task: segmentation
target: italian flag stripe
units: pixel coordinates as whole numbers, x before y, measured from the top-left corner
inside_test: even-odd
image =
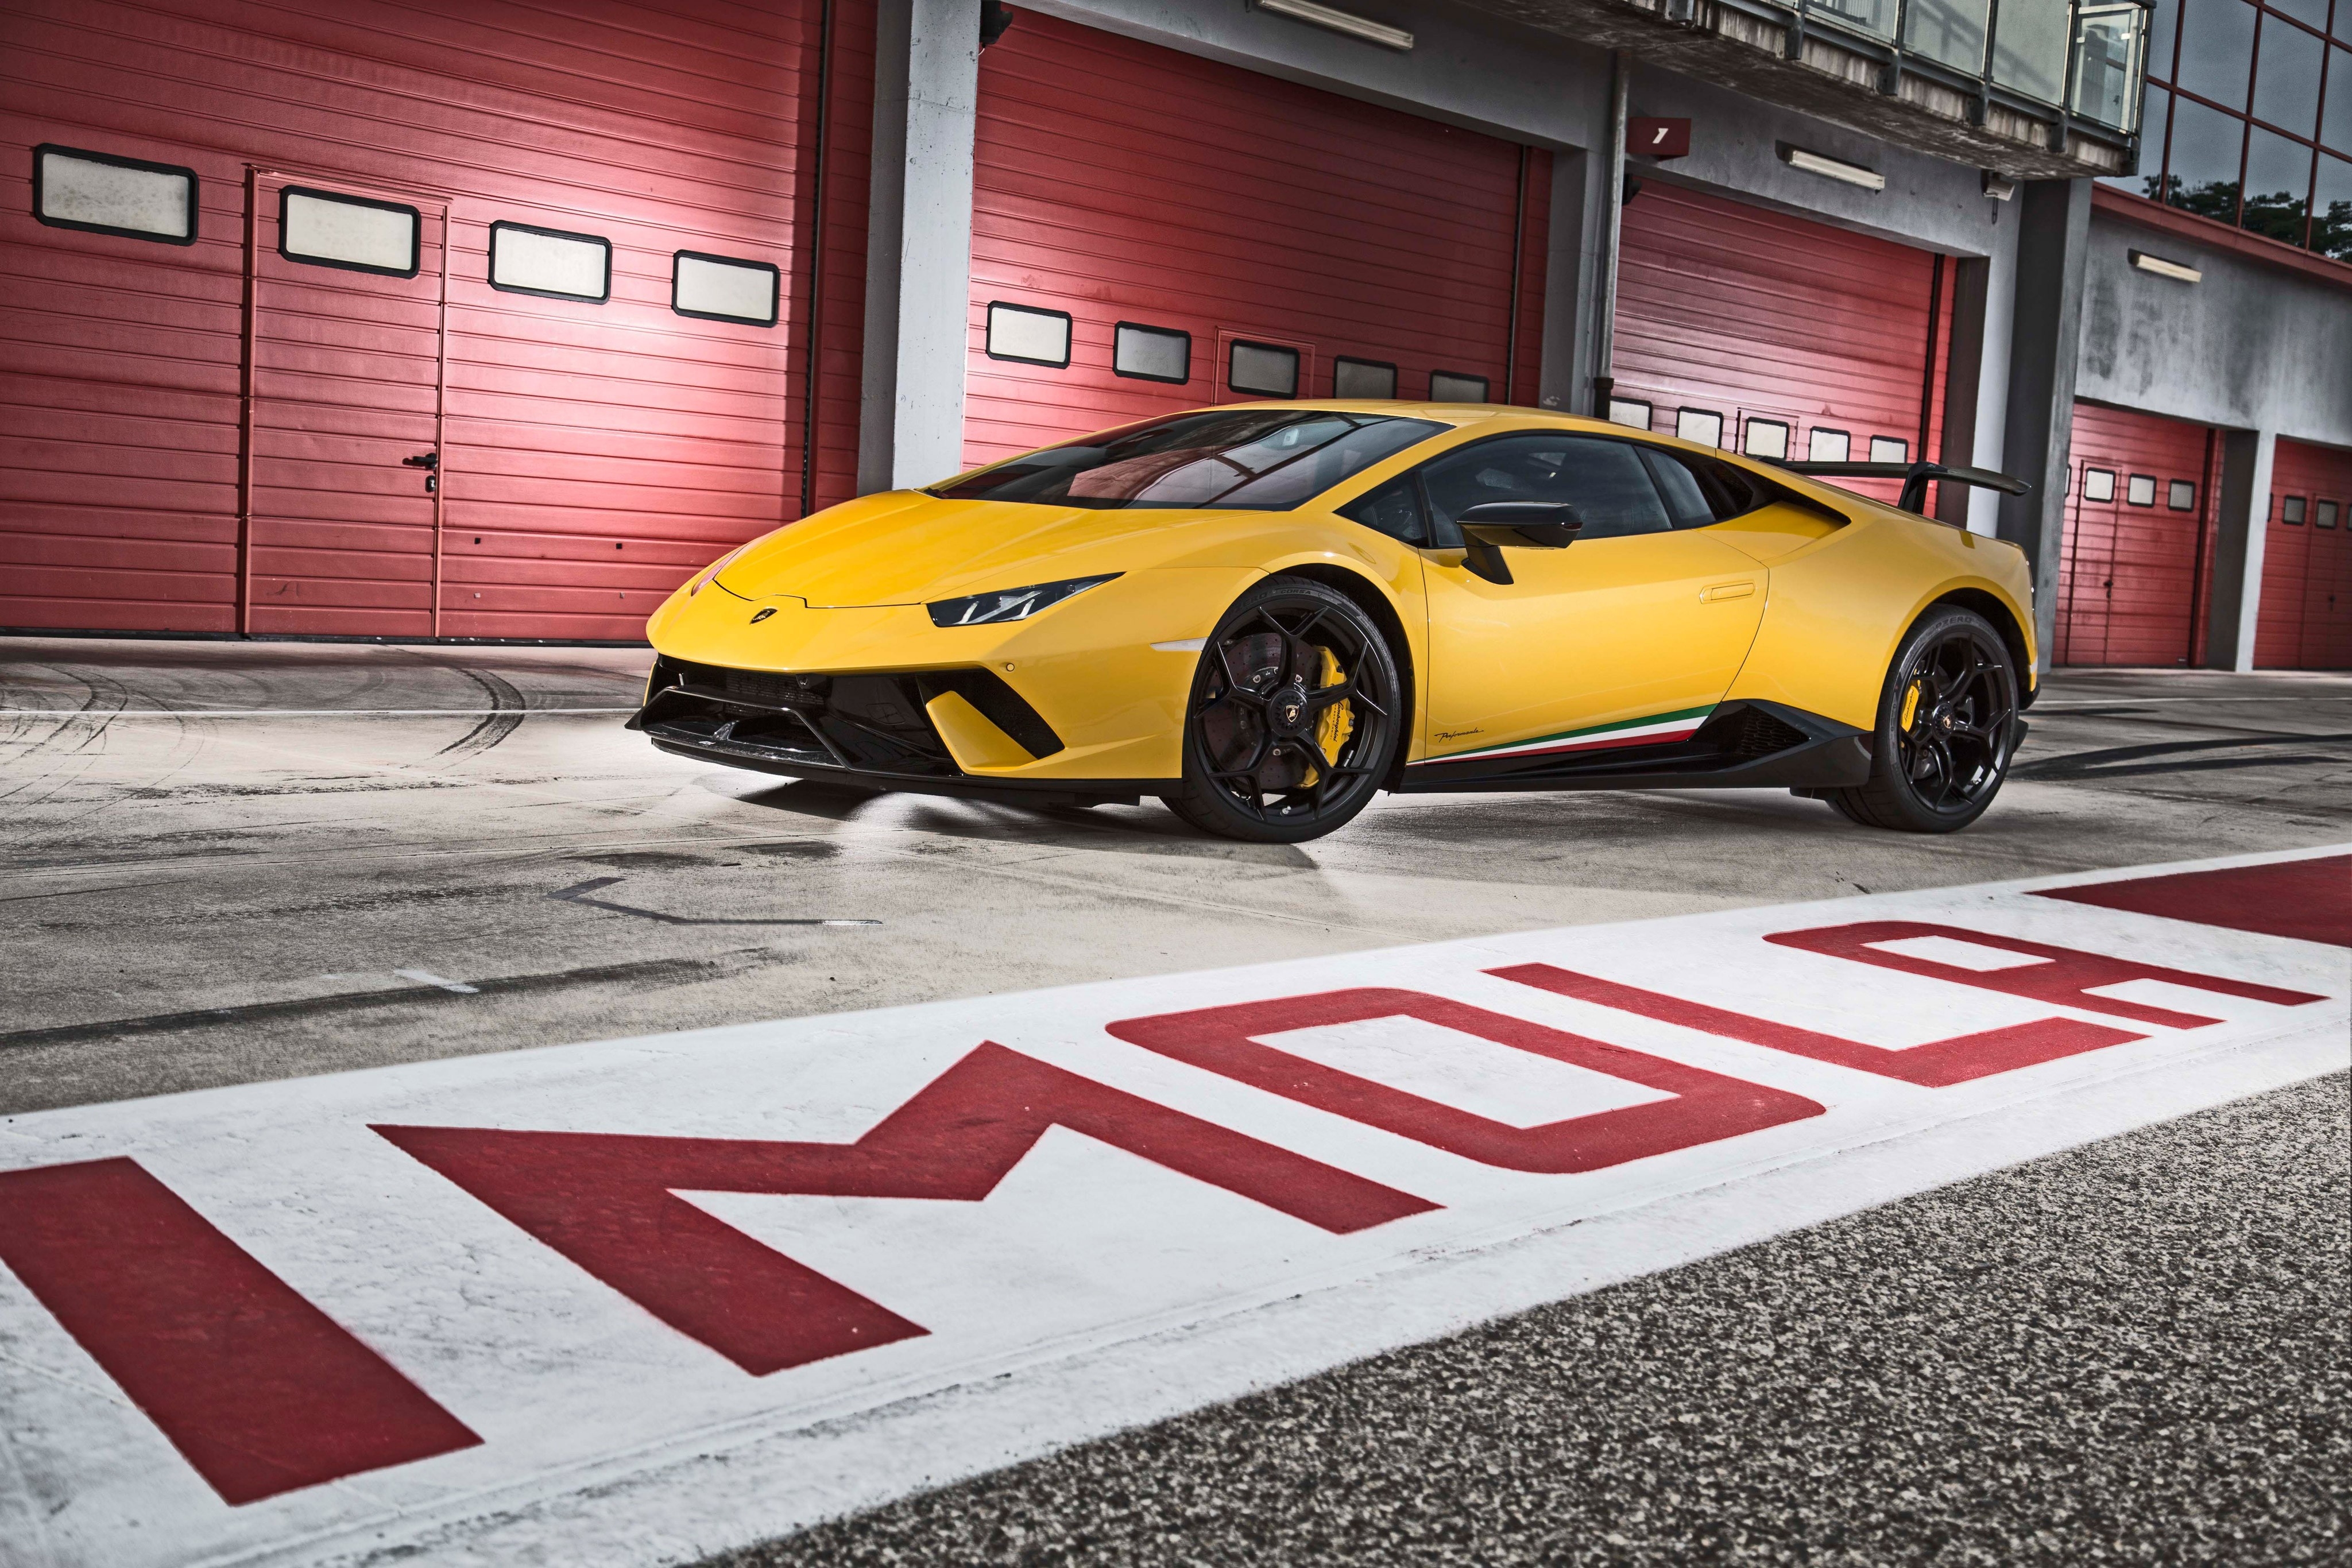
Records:
[[[1710,706],[1581,728],[1493,747],[1481,747],[1423,759],[1417,766],[1487,758],[1560,753],[1663,742],[1694,734],[1714,708]]]

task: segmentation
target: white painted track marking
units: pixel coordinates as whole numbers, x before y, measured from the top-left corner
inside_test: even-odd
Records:
[[[682,1561],[1068,1444],[2028,1158],[2347,1065],[2345,949],[2032,896],[2033,890],[2158,875],[2162,867],[1563,930],[428,1063],[26,1115],[0,1123],[0,1172],[127,1156],[481,1437],[479,1445],[229,1506],[18,1279],[0,1270],[0,1407],[8,1411],[0,1528],[9,1563],[350,1563],[418,1552],[436,1563]],[[1050,1129],[983,1202],[697,1191],[695,1207],[929,1332],[757,1376],[655,1317],[376,1133],[371,1124],[844,1144],[865,1134],[983,1041],[1442,1206],[1341,1236],[1064,1128]],[[1815,1101],[1823,1113],[1573,1176],[1500,1169],[1293,1102],[1111,1036],[1112,1021],[1365,987],[1416,990]],[[2138,979],[2098,988],[2145,1007],[2199,1011],[2221,1022],[2174,1029],[1764,942],[1766,935],[1886,920],[1910,920],[2326,997],[2298,1007]],[[1510,983],[1488,970],[1541,963],[1885,1048],[1891,1062],[1932,1040],[2048,1019],[2077,1019],[2145,1038],[1934,1089]],[[1445,1032],[1383,1027],[1344,1046],[1353,1070],[1430,1095],[1443,1063],[1397,1055]],[[1486,1105],[1507,1076],[1487,1064],[1444,1098]],[[2203,866],[2281,864],[2302,855],[2244,856]],[[1979,974],[1987,985],[2040,972],[2040,966]],[[1344,1047],[1329,1025],[1314,1055]]]

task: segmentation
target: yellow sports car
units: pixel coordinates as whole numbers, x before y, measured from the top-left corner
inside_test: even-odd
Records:
[[[670,752],[814,780],[1066,804],[1159,798],[1196,827],[1241,840],[1302,841],[1345,824],[1380,790],[1430,791],[1777,786],[1830,802],[1857,822],[1919,831],[1951,831],[1986,810],[2023,735],[2034,670],[2029,565],[2019,549],[1918,515],[1931,480],[2023,488],[1998,475],[1932,465],[1774,465],[1592,421],[1496,406],[1332,402],[1238,404],[1155,418],[1005,460],[920,490],[871,495],[809,517],[730,552],[683,585],[648,622],[657,657],[636,727]],[[1817,481],[1820,476],[1903,476],[1901,507]]]

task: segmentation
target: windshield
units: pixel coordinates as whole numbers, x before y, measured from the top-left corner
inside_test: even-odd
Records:
[[[1386,415],[1262,407],[1188,413],[1104,433],[1081,443],[1049,448],[969,474],[929,489],[938,497],[1107,508],[1124,507],[1290,509],[1370,465],[1449,428],[1435,422]]]

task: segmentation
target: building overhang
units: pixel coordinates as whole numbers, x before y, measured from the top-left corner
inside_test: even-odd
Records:
[[[2068,179],[2131,173],[2137,167],[2137,137],[2070,115],[2060,104],[2041,102],[1824,21],[1822,10],[1793,0],[1462,0],[1468,7],[1594,47],[1608,48],[1882,139],[1890,144],[1978,166],[2015,180]],[[2141,83],[2136,73],[2129,97],[2136,116]]]

